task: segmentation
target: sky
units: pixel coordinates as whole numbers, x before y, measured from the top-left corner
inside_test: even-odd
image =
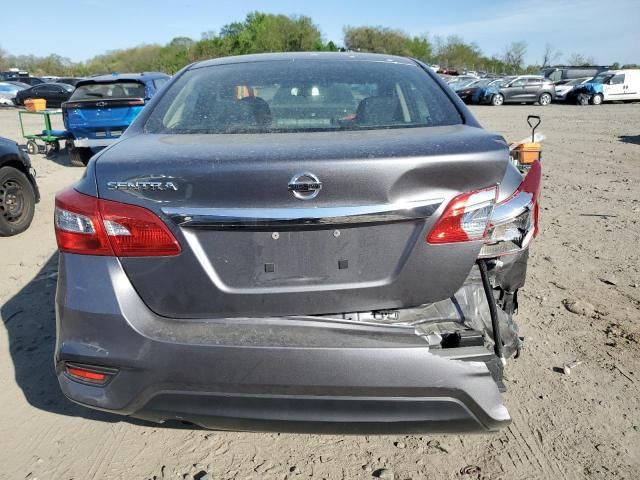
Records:
[[[55,53],[78,62],[109,50],[131,47],[141,44],[166,43],[178,35],[200,39],[202,32],[219,30],[225,24],[244,19],[247,13],[257,10],[269,13],[309,16],[320,29],[325,39],[342,46],[343,26],[380,25],[402,30],[412,35],[458,35],[468,42],[476,42],[486,55],[501,54],[510,42],[525,40],[528,45],[526,63],[540,63],[545,45],[549,43],[563,53],[560,62],[575,52],[592,58],[599,64],[622,63],[640,63],[640,0],[451,0],[447,1],[413,0],[382,1],[378,0],[272,0],[268,1],[190,0],[177,1],[165,0],[29,0],[27,10],[22,2],[7,1],[0,10],[0,47],[12,54],[31,54],[42,56]],[[37,25],[42,21],[47,21],[42,27],[29,29],[27,25]],[[27,22],[6,20],[32,18]],[[39,18],[34,12],[46,12]]]

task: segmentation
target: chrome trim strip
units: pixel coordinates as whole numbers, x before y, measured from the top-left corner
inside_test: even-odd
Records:
[[[531,209],[533,200],[533,194],[526,192],[519,192],[513,197],[495,206],[493,210],[490,222],[494,227],[511,221],[524,212]]]
[[[291,227],[309,227],[324,228],[334,226],[346,226],[364,224],[380,224],[429,218],[438,208],[444,199],[428,199],[430,200],[379,205],[343,207],[292,208],[209,208],[167,207],[161,209],[174,223],[182,227],[197,227],[221,229],[273,229]]]

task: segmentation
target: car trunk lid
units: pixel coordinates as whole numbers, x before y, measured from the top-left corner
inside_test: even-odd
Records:
[[[176,257],[121,258],[124,269],[144,302],[157,314],[175,318],[196,318],[312,315],[409,307],[450,297],[463,282],[476,259],[481,245],[479,241],[430,246],[424,239],[449,200],[456,194],[497,185],[504,173],[509,156],[504,140],[480,129],[464,126],[334,132],[239,135],[139,135],[127,138],[104,153],[95,164],[100,197],[143,206],[157,213],[175,234],[184,250]]]

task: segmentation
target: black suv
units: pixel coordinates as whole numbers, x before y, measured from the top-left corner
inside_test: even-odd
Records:
[[[549,105],[555,97],[555,86],[550,80],[541,76],[527,75],[516,77],[510,81],[501,85],[499,92],[492,97],[492,104],[498,106],[507,103],[538,103],[543,106]]]
[[[31,166],[30,157],[13,141],[0,137],[0,236],[10,236],[18,234],[26,230],[30,225],[34,215],[35,205],[40,199],[39,191],[35,179],[35,172]]]

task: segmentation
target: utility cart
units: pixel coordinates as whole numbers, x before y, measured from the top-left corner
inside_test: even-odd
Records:
[[[52,128],[52,124],[51,117],[58,115],[62,115],[62,109],[45,109],[40,111],[19,110],[18,113],[20,126],[23,138],[27,139],[26,147],[29,154],[56,152],[60,151],[60,142],[66,138],[66,130],[56,130]],[[44,125],[44,129],[35,133],[31,133],[25,132],[24,115],[36,115],[42,117],[42,121]],[[47,152],[47,146],[50,147],[49,152]]]

